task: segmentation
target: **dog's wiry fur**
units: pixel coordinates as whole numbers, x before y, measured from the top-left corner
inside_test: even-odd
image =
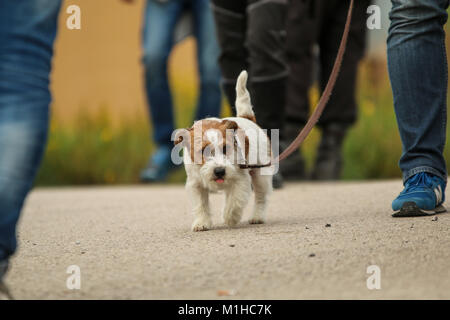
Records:
[[[251,102],[249,93],[246,87],[247,79],[247,72],[243,71],[238,78],[236,88],[237,97],[236,102],[237,117],[231,117],[222,119],[214,118],[203,119],[195,122],[192,128],[188,129],[190,136],[184,147],[183,158],[187,175],[186,188],[192,203],[192,208],[195,219],[192,227],[192,231],[204,231],[212,228],[212,223],[209,202],[209,192],[224,191],[226,199],[223,211],[223,218],[226,225],[233,226],[240,222],[245,207],[251,195],[252,187],[255,194],[255,203],[249,223],[254,224],[264,223],[266,218],[266,209],[268,197],[272,190],[272,175],[261,175],[261,169],[241,169],[233,157],[228,156],[229,147],[237,154],[241,154],[245,158],[258,153],[258,149],[262,144],[268,147],[267,151],[270,155],[270,142],[264,131],[257,125]],[[254,136],[244,136],[237,144],[229,146],[229,140],[227,129],[244,131],[250,129],[258,133],[259,142],[254,141]],[[221,142],[221,151],[226,146],[226,156],[217,153],[205,158],[202,153],[206,147],[216,148]],[[223,178],[217,177],[217,168],[226,169]],[[257,157],[257,164],[262,164],[262,160]],[[201,134],[193,134],[197,129]],[[179,139],[174,143],[179,143],[183,139]],[[195,157],[201,161],[194,162]],[[218,139],[221,133],[222,139]]]

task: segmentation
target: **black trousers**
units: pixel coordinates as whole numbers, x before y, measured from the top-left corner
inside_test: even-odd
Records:
[[[333,67],[343,33],[349,5],[349,0],[290,0],[287,21],[287,56],[290,72],[286,90],[285,133],[291,128],[301,129],[308,119],[310,110],[308,98],[308,91],[312,83],[313,68],[316,57],[312,49],[316,43],[319,48],[319,85],[322,92],[325,87]],[[332,123],[337,123],[345,125],[350,125],[356,121],[357,115],[355,92],[358,64],[364,54],[366,42],[366,30],[367,8],[370,4],[370,0],[356,0],[355,4],[352,23],[347,44],[347,48],[339,76],[331,98],[323,113],[319,122],[320,127]],[[286,133],[287,138],[291,138],[292,134]]]
[[[262,128],[271,129],[278,129],[282,126],[284,119],[282,110],[285,104],[286,82],[289,71],[286,56],[286,33],[285,29],[286,19],[287,0],[212,0],[212,7],[214,14],[218,39],[221,50],[219,62],[222,72],[222,87],[232,107],[235,102],[235,85],[237,77],[242,70],[249,70],[249,88],[255,113],[258,123]]]

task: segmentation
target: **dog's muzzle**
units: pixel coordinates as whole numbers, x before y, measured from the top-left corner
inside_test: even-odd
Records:
[[[226,173],[226,169],[223,167],[217,167],[213,170],[215,177],[215,182],[220,184],[224,182],[224,178]]]

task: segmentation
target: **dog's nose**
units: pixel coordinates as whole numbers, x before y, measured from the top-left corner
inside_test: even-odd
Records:
[[[214,174],[217,175],[215,176],[220,178],[224,176],[226,172],[224,167],[216,167],[214,170]]]

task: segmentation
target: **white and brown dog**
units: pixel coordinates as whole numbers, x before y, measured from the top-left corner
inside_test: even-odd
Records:
[[[204,231],[210,229],[212,224],[209,202],[209,192],[224,191],[226,197],[223,215],[225,225],[234,226],[240,222],[245,207],[251,197],[252,185],[255,196],[255,202],[252,216],[249,221],[250,224],[260,224],[265,222],[268,197],[272,190],[272,182],[273,166],[267,167],[271,162],[271,151],[270,142],[265,131],[256,124],[249,93],[246,87],[247,79],[247,71],[242,71],[238,78],[236,86],[236,105],[237,117],[220,118],[209,118],[196,121],[191,128],[178,130],[175,140],[175,144],[183,148],[183,160],[187,175],[186,188],[192,201],[192,209],[195,216],[195,220],[192,226],[192,231]]]

